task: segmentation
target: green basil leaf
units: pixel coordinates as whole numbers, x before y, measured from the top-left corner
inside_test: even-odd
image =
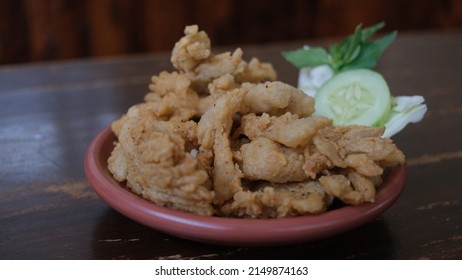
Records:
[[[330,63],[331,68],[336,72],[346,64],[351,61],[356,57],[359,52],[358,48],[360,47],[361,31],[361,25],[358,25],[355,30],[354,34],[349,36],[343,40],[340,44],[332,44],[330,47],[331,62]]]
[[[331,54],[333,58],[332,67],[335,70],[339,70],[343,67],[346,66],[357,58],[361,51],[362,45],[366,43],[373,34],[384,26],[383,22],[373,26],[363,29],[361,24],[357,25],[353,34],[349,36],[345,39],[335,48],[331,48]],[[332,54],[332,50],[336,50],[336,55]]]
[[[385,49],[394,41],[397,35],[396,31],[380,38],[373,42],[369,42],[362,45],[362,49],[361,51],[355,60],[341,68],[342,71],[363,68],[373,69],[376,65],[378,60],[382,54]]]
[[[344,53],[343,59],[344,63],[347,63],[353,60],[359,53],[360,46],[362,37],[361,25],[358,25],[356,28],[354,33],[350,40],[349,40],[347,48],[346,53]]]
[[[375,67],[379,58],[383,52],[393,41],[397,35],[396,31],[372,42],[371,38],[377,31],[384,27],[384,21],[372,26],[362,29],[361,24],[357,25],[353,34],[348,36],[339,44],[335,44],[331,45],[328,52],[322,48],[309,48],[311,49],[302,48],[292,51],[282,52],[283,57],[297,68],[312,67],[324,64],[328,64],[336,72],[352,69],[365,68],[371,69]]]
[[[355,60],[358,56],[359,55],[362,48],[361,45],[358,45],[354,50],[352,54],[350,55],[349,56],[347,60],[346,59],[345,64],[348,64]]]
[[[364,43],[368,41],[372,35],[374,35],[378,30],[382,29],[385,25],[384,21],[379,23],[374,25],[370,27],[366,28],[362,30],[362,42]]]
[[[340,49],[340,45],[338,44],[334,44],[330,46],[329,51],[333,61],[336,61],[341,60],[342,56],[341,50]]]
[[[282,52],[283,57],[297,68],[310,67],[316,66],[324,64],[330,64],[330,57],[328,53],[322,48],[310,48],[308,49],[302,48],[292,51]]]

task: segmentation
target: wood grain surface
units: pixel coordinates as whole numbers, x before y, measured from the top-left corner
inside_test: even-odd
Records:
[[[280,247],[234,247],[210,245],[179,239],[143,226],[119,214],[96,196],[86,179],[83,168],[84,154],[89,143],[99,131],[121,115],[132,105],[142,100],[151,76],[163,70],[171,70],[168,53],[70,61],[57,63],[40,63],[0,67],[0,259],[462,259],[462,77],[462,32],[401,33],[396,42],[386,51],[377,68],[386,78],[394,95],[424,95],[429,110],[422,122],[410,125],[393,139],[407,155],[408,181],[404,191],[394,206],[378,218],[360,227],[340,235],[317,241]],[[296,85],[297,71],[282,59],[280,51],[298,47],[303,43],[328,44],[327,40],[242,46],[246,57],[257,56],[272,63],[277,70],[282,81]]]
[[[42,61],[160,51],[170,50],[183,31],[184,25],[197,24],[208,33],[216,45],[263,43],[288,40],[322,38],[351,34],[357,24],[371,25],[381,21],[386,21],[385,31],[399,30],[404,31],[437,29],[444,30],[462,27],[462,1],[456,0],[358,0],[351,1],[337,0],[219,0],[136,0],[0,0],[0,64],[6,64],[35,61]]]

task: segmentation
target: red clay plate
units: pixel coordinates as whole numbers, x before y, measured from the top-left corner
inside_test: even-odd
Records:
[[[391,171],[378,191],[376,201],[358,206],[347,206],[316,215],[274,219],[246,219],[202,216],[170,209],[156,205],[134,194],[122,187],[120,183],[113,179],[107,168],[107,160],[113,148],[113,144],[116,139],[108,126],[98,134],[88,147],[84,164],[87,178],[97,194],[114,209],[124,215],[140,223],[152,228],[181,238],[208,243],[241,246],[254,246],[277,245],[310,241],[328,237],[353,229],[377,217],[391,206],[397,199],[403,190],[407,179],[407,170],[406,165],[397,166]]]

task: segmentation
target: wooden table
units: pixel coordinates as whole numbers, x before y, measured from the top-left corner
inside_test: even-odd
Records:
[[[396,204],[378,218],[358,228],[337,236],[317,241],[280,247],[236,247],[209,245],[176,238],[141,225],[119,214],[96,196],[86,179],[83,168],[84,154],[89,143],[98,132],[123,113],[132,105],[142,100],[151,76],[162,70],[171,70],[168,53],[52,63],[2,66],[0,72],[0,259],[462,259],[462,32],[453,31],[445,33],[400,34],[397,40],[386,52],[380,61],[378,69],[387,79],[394,95],[424,95],[429,110],[423,121],[409,126],[393,139],[407,155],[408,179],[406,187]],[[246,58],[256,55],[264,61],[272,62],[283,81],[296,85],[297,71],[280,57],[280,51],[300,47],[300,42],[243,47]]]

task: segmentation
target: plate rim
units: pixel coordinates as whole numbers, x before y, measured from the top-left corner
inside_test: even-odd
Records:
[[[107,169],[107,158],[103,158],[104,149],[109,149],[105,145],[111,144],[117,140],[109,125],[98,133],[86,150],[84,162],[85,173],[90,185],[100,198],[115,210],[131,219],[149,227],[171,235],[186,239],[215,244],[245,246],[280,245],[315,240],[332,236],[355,228],[377,217],[394,204],[404,189],[407,179],[407,165],[403,164],[393,168],[388,175],[379,189],[374,203],[367,203],[356,206],[346,206],[319,214],[294,217],[263,219],[250,219],[209,216],[204,216],[172,209],[157,205],[125,189],[112,176]],[[261,228],[265,228],[264,235]]]

